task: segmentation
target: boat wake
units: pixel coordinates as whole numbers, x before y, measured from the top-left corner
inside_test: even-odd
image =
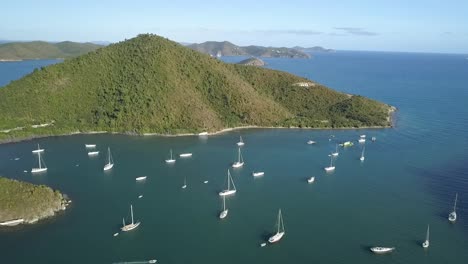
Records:
[[[112,264],[139,264],[152,263],[156,263],[156,261],[154,260],[148,260],[144,261],[137,261],[121,262],[115,262]]]

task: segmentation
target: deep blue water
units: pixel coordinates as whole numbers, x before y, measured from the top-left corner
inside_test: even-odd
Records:
[[[315,53],[313,59],[264,59],[269,68],[282,70],[306,77],[343,92],[363,95],[396,106],[395,127],[391,129],[345,130],[304,130],[258,129],[233,132],[201,139],[197,137],[166,138],[162,137],[138,137],[115,135],[86,135],[41,139],[0,146],[0,175],[52,186],[70,195],[74,201],[72,208],[61,216],[15,232],[0,231],[0,248],[6,249],[0,256],[8,262],[24,263],[28,262],[47,263],[57,261],[72,263],[104,263],[157,258],[159,263],[218,263],[222,257],[224,263],[466,263],[468,259],[468,110],[468,61],[461,55],[360,52],[337,52],[333,53]],[[229,217],[221,222],[217,218],[221,202],[216,194],[224,185],[227,166],[236,158],[235,144],[240,133],[247,145],[243,148],[246,167],[232,172],[239,192],[228,200]],[[342,151],[336,161],[337,171],[327,176],[322,169],[328,162],[327,154],[334,149],[335,142],[357,139],[360,134],[378,137],[375,143],[366,142],[366,161],[359,163],[360,145]],[[278,206],[283,209],[287,234],[279,244],[261,249],[258,245],[272,229]],[[89,160],[83,148],[84,143],[97,143],[102,154],[109,145],[113,150],[116,166],[109,175],[102,172],[105,155]],[[143,225],[132,233],[111,237],[132,202]],[[35,161],[30,152],[36,142],[46,148],[45,158],[49,167],[48,174],[38,177],[22,172],[31,168]],[[163,162],[171,148],[177,153],[188,151],[195,153],[192,159],[178,161],[170,168]],[[397,251],[387,256],[376,256],[368,252],[369,245],[396,245]],[[458,221],[450,225],[447,220],[456,191],[459,195]],[[420,246],[427,224],[431,224],[431,247],[425,252]],[[6,83],[20,76],[0,73],[0,82]],[[262,179],[253,179],[249,173],[261,169],[267,173]],[[134,178],[143,175],[149,175],[146,184],[136,184]],[[316,175],[316,182],[309,186],[304,179]],[[189,187],[183,191],[179,188],[186,176]],[[242,57],[223,57],[228,62],[240,61]],[[315,147],[304,143],[311,138],[319,142]],[[142,193],[145,197],[139,201],[136,197]],[[329,142],[330,133],[336,136]],[[209,179],[207,186],[201,182]],[[29,254],[22,254],[24,247]]]
[[[32,72],[34,69],[57,63],[63,60],[50,59],[52,60],[32,60],[18,61],[4,62],[0,62],[0,88],[6,85],[12,81],[19,79],[24,76]]]

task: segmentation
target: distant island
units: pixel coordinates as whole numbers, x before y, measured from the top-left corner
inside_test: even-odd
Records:
[[[258,58],[253,57],[246,59],[239,62],[237,64],[243,65],[258,66],[264,66],[265,64],[265,62]]]
[[[390,113],[395,109],[389,105],[357,95],[351,95],[335,91],[311,80],[281,71],[235,64],[228,64],[159,36],[145,34],[128,40],[110,45],[60,63],[44,67],[0,89],[0,142],[10,142],[34,137],[83,133],[108,132],[134,134],[152,134],[175,135],[205,132],[213,133],[227,128],[244,127],[352,128],[373,127],[391,127]]]
[[[324,48],[320,46],[316,46],[307,48],[298,46],[295,46],[294,49],[304,52],[312,53],[317,52],[335,52],[335,50],[331,49]]]
[[[69,202],[59,191],[55,191],[48,187],[43,185],[35,185],[33,184],[0,177],[0,226],[12,226],[24,223],[34,223],[42,219],[53,216],[58,212],[65,209]]]
[[[31,42],[12,42],[0,44],[0,61],[14,61],[36,59],[50,59],[69,58],[79,56],[102,47],[104,46],[91,43],[80,43],[67,41],[56,43],[52,43],[41,41],[33,41]]]
[[[292,48],[280,47],[247,46],[238,46],[232,43],[227,41],[219,42],[212,41],[208,41],[203,43],[197,44],[191,44],[186,47],[188,47],[195,50],[215,57],[224,56],[240,56],[267,57],[272,57],[279,58],[277,57],[296,58],[310,58],[310,55],[301,51]]]

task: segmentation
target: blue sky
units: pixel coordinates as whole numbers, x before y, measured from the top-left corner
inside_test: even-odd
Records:
[[[4,0],[1,7],[0,39],[16,40],[77,41],[109,41],[114,42],[133,37],[140,33],[154,33],[179,42],[203,42],[209,40],[221,41],[227,40],[239,45],[294,46],[312,46],[319,45],[329,48],[351,50],[401,51],[457,53],[468,53],[468,1],[396,0],[390,1],[369,0],[357,1],[314,1],[310,0],[268,1],[255,0],[217,1],[158,0],[108,1],[49,1]]]

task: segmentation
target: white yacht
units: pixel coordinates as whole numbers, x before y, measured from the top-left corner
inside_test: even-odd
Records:
[[[395,247],[371,247],[370,250],[375,253],[380,254],[389,253],[395,250]]]
[[[456,210],[456,206],[457,202],[458,193],[456,193],[455,201],[454,204],[453,211],[450,213],[448,218],[450,222],[455,222],[457,218]]]
[[[365,143],[366,139],[365,138],[362,138],[358,139],[358,142],[362,144],[363,143]]]
[[[88,152],[88,156],[97,156],[99,153],[99,151],[90,151],[92,152]]]
[[[165,160],[166,163],[176,163],[174,162],[177,160],[173,159],[173,156],[172,149],[170,149],[170,159]]]
[[[113,161],[111,153],[110,148],[108,148],[108,163],[106,164],[105,165],[103,169],[105,171],[112,169],[114,164]]]
[[[270,243],[274,243],[279,241],[284,236],[285,232],[284,225],[281,212],[281,209],[279,209],[277,224],[277,230],[276,234],[275,234],[268,239],[269,244]]]
[[[182,158],[191,157],[192,155],[192,153],[183,153],[178,156]]]
[[[361,135],[360,134],[360,138],[364,138],[365,140],[366,136],[365,134]]]
[[[310,183],[313,183],[315,181],[315,177],[311,176],[313,177],[311,177],[307,180],[309,184]]]
[[[131,222],[130,224],[126,224],[125,221],[125,219],[123,219],[123,225],[121,229],[121,230],[125,232],[130,231],[136,228],[140,225],[140,222],[134,223],[133,213],[133,209],[132,205],[130,206],[131,212]]]
[[[141,177],[137,177],[136,180],[137,181],[142,181],[146,180],[147,176],[139,176]]]
[[[85,144],[85,148],[95,148],[96,146],[96,144]]]
[[[222,196],[230,195],[236,193],[236,188],[234,182],[230,173],[230,172],[228,168],[227,184],[228,183],[227,189],[220,192],[219,195]],[[232,185],[232,190],[231,187],[231,183]]]
[[[333,166],[333,156],[331,156],[330,161],[330,166],[324,168],[325,171],[327,172],[331,172],[335,170],[335,166]]]
[[[40,144],[37,144],[38,148],[37,149],[32,151],[32,153],[39,153],[44,152],[44,149],[41,149],[39,145]]]
[[[238,161],[232,164],[232,167],[235,168],[239,168],[243,166],[244,164],[243,158],[241,152],[240,147],[238,150]]]
[[[306,142],[308,143],[307,144],[311,145],[316,144],[316,141],[310,140]]]
[[[244,143],[241,135],[240,138],[239,142],[235,143],[239,146],[244,146]]]
[[[37,173],[47,171],[47,168],[45,163],[41,157],[41,152],[37,152],[38,156],[38,168],[32,168],[31,173]]]
[[[224,219],[227,215],[228,213],[228,209],[226,209],[225,196],[223,196],[223,210],[220,214],[219,217],[220,219]]]
[[[429,228],[430,228],[428,224],[426,235],[426,240],[422,243],[422,247],[424,248],[428,248],[429,246],[429,230],[430,232]]]
[[[262,176],[266,173],[263,172],[254,172],[252,173],[253,177],[257,177]]]

